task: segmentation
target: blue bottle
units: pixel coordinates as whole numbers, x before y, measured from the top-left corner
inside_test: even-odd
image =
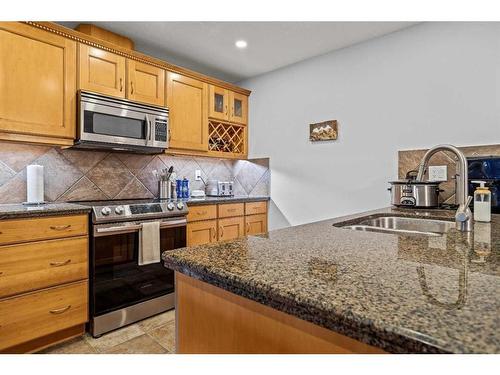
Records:
[[[176,181],[176,191],[177,199],[181,199],[183,198],[182,185],[182,180],[178,179]]]
[[[185,178],[182,181],[182,198],[187,199],[188,199],[190,195],[189,188],[189,180]]]

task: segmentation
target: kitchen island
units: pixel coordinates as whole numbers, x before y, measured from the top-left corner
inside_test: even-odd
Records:
[[[389,208],[273,231],[267,234],[172,251],[163,253],[165,265],[175,270],[177,277],[177,352],[272,353],[292,352],[423,353],[500,353],[500,273],[498,267],[500,251],[500,215],[493,215],[491,224],[475,225],[475,232],[465,233],[452,230],[441,236],[408,235],[365,232],[336,227],[356,222],[361,217],[395,216],[418,217],[453,220],[454,212],[442,210],[418,211]]]

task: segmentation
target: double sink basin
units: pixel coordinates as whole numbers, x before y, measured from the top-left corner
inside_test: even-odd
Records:
[[[354,222],[350,221],[349,225],[335,224],[335,226],[352,230],[373,232],[393,234],[418,235],[437,236],[441,236],[449,231],[450,229],[455,228],[455,222],[443,220],[430,219],[414,218],[394,216],[379,216],[381,217],[369,218],[361,218],[357,221]]]

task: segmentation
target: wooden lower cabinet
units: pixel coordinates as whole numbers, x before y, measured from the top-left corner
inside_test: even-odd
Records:
[[[191,222],[187,224],[187,246],[194,246],[217,242],[217,220],[207,220],[205,221]]]
[[[8,348],[66,329],[83,324],[88,321],[88,281],[78,282],[18,296],[0,301],[0,351],[9,352]]]
[[[276,354],[351,353],[385,353],[382,349],[372,346],[269,307],[206,283],[176,272],[176,353],[181,354]]]
[[[190,207],[187,218],[188,222],[187,229],[187,246],[195,246],[220,241],[232,240],[246,235],[259,234],[267,232],[267,202],[263,201],[259,202],[210,204]]]
[[[267,232],[267,214],[260,214],[256,215],[251,215],[245,216],[245,235],[259,234]]]
[[[232,218],[227,218],[219,219],[218,222],[219,229],[218,236],[218,240],[223,241],[235,239],[241,237],[245,236],[244,221],[244,217],[234,217]]]

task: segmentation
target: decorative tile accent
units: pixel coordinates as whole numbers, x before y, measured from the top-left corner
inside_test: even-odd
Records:
[[[432,156],[429,162],[429,166],[446,165],[447,167],[447,181],[440,184],[440,188],[444,190],[441,194],[441,200],[445,203],[455,204],[455,181],[453,178],[456,173],[456,164],[455,157],[452,153],[446,152],[439,152]],[[405,150],[398,152],[398,178],[400,179],[404,178],[407,172],[411,170],[417,170],[421,160],[427,150]],[[475,146],[459,147],[466,157],[481,156],[500,156],[500,145],[485,145],[483,146]],[[425,177],[427,178],[427,172]]]
[[[147,155],[127,153],[104,152],[91,150],[65,149],[0,142],[0,203],[18,203],[26,201],[26,164],[40,164],[45,166],[45,199],[49,201],[71,201],[117,199],[152,198],[158,196],[158,184],[151,171],[173,166],[178,178],[187,177],[190,181],[190,189],[205,189],[202,181],[195,181],[195,170],[199,169],[204,181],[215,180],[234,181],[235,194],[240,196],[251,195],[268,195],[270,182],[269,159],[241,160],[218,159],[214,158],[164,155]]]
[[[115,154],[110,154],[93,168],[87,175],[108,197],[112,198],[116,196],[122,189],[133,177],[132,173],[130,172]]]

